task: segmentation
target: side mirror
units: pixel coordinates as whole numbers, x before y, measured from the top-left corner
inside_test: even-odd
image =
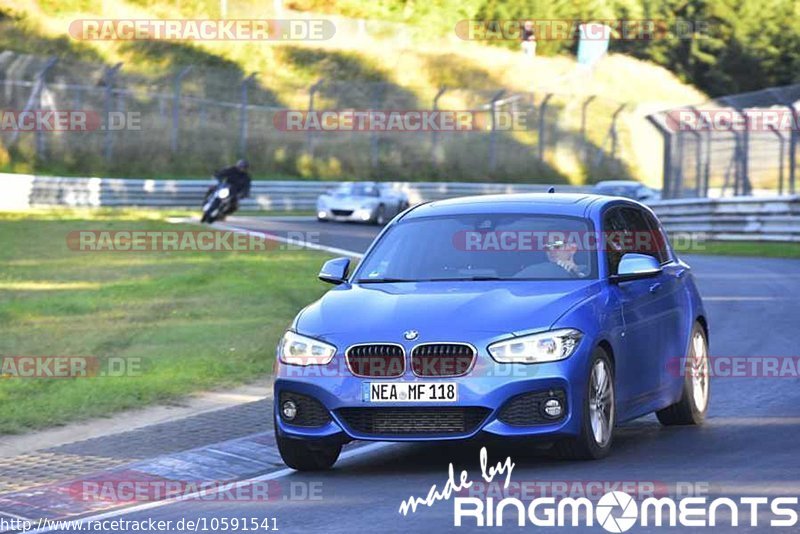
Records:
[[[661,273],[661,265],[655,257],[648,255],[636,253],[627,253],[623,255],[618,267],[618,273],[610,277],[611,283],[616,283],[655,276]]]
[[[340,257],[328,261],[324,264],[318,275],[319,280],[336,285],[344,283],[347,277],[350,263],[350,259],[346,257]]]

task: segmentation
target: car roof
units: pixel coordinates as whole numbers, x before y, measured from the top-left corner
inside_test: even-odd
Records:
[[[618,201],[618,198],[599,195],[572,193],[524,193],[522,194],[499,194],[453,198],[425,203],[411,210],[404,218],[413,218],[443,215],[450,215],[486,213],[522,213],[559,215],[585,217],[590,205],[600,205]]]

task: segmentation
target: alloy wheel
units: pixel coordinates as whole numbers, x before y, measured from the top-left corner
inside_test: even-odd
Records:
[[[600,359],[595,362],[591,372],[589,398],[590,421],[593,437],[596,443],[602,447],[606,446],[610,440],[615,419],[614,387],[612,377],[606,360]]]

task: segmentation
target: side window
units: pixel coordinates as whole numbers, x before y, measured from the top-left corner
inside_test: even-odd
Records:
[[[605,213],[603,219],[603,240],[608,260],[608,269],[610,274],[616,274],[622,255],[626,252],[624,244],[629,241],[628,237],[630,233],[626,225],[626,221],[622,216],[621,210],[617,208],[612,208]]]
[[[656,239],[656,235],[640,209],[632,208],[622,208],[621,211],[626,222],[627,227],[631,233],[629,240],[625,244],[626,252],[633,252],[652,256],[661,261],[658,239]]]
[[[667,237],[661,228],[657,220],[648,212],[642,212],[644,217],[650,228],[654,240],[654,244],[658,259],[663,264],[671,260],[668,248],[668,242]]]

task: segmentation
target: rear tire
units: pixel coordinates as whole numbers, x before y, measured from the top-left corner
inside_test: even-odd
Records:
[[[380,226],[384,226],[386,223],[386,211],[384,205],[380,205],[377,209],[374,218],[374,224]]]
[[[684,377],[683,391],[680,400],[674,404],[656,412],[657,419],[665,426],[684,425],[697,425],[702,423],[705,418],[710,398],[710,391],[708,353],[707,339],[702,325],[695,323],[692,332],[689,351],[685,365],[681,370]]]
[[[582,413],[581,432],[577,438],[565,440],[555,445],[555,450],[560,458],[575,460],[593,460],[600,459],[608,455],[612,447],[614,427],[616,419],[614,371],[609,357],[602,348],[596,347],[592,354],[589,373],[586,383]]]
[[[281,436],[276,423],[275,428],[275,435],[278,448],[281,458],[288,467],[300,471],[318,471],[330,469],[338,459],[342,448],[342,443],[319,440],[305,440],[293,439]]]

